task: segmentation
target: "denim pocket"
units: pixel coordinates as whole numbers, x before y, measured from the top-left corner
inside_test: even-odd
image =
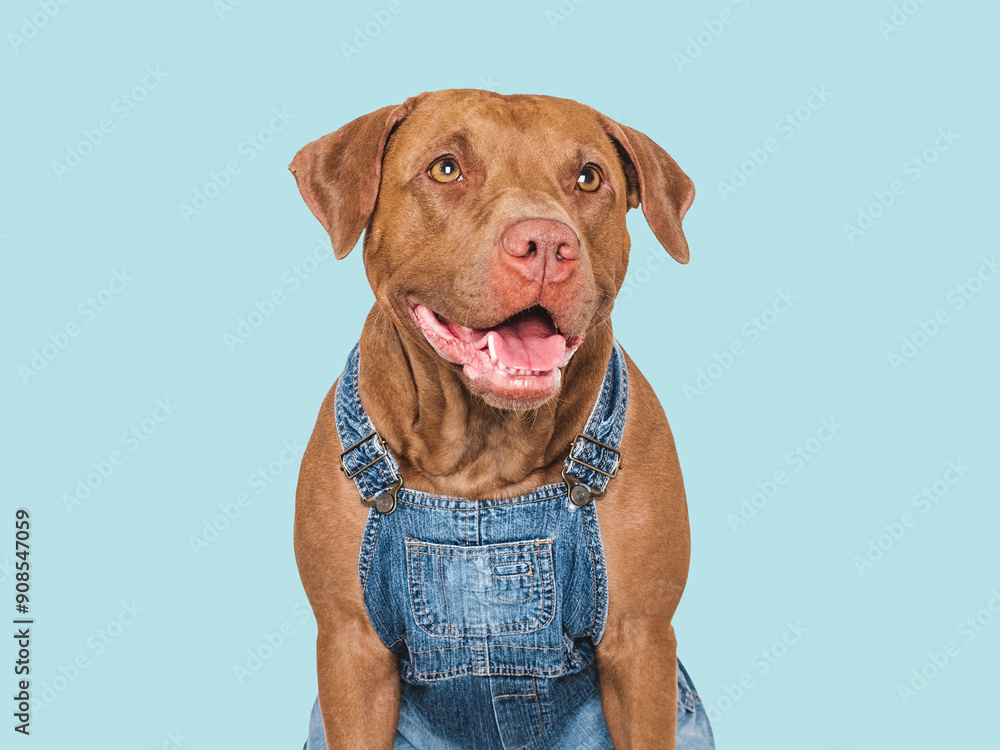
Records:
[[[417,624],[431,635],[474,636],[529,632],[545,628],[552,619],[555,608],[554,585],[552,569],[552,539],[547,539],[481,546],[460,546],[431,544],[407,537],[406,550],[410,601]]]
[[[683,666],[678,659],[677,668],[678,696],[678,703],[679,711],[683,710],[689,713],[695,713],[697,709],[697,704],[700,700],[695,690],[691,679]]]
[[[681,662],[677,660],[678,697],[677,728],[676,750],[715,750],[714,738],[706,710],[689,675]]]
[[[493,562],[493,580],[494,590],[498,600],[505,603],[512,603],[525,602],[532,598],[534,590],[534,574],[531,562],[520,561],[516,562]]]

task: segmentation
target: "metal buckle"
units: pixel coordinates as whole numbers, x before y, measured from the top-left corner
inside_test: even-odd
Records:
[[[376,432],[373,431],[340,453],[340,469],[344,472],[348,479],[352,479],[382,459],[387,457],[387,453],[384,443]],[[345,461],[345,456],[365,443],[372,438],[377,438],[376,448],[381,448],[381,452],[373,459],[363,466],[352,472],[347,468]]]
[[[621,468],[621,455],[620,451],[612,446],[590,437],[585,434],[579,433],[570,444],[570,452],[568,457],[571,462],[575,462],[604,476],[610,479],[615,477]],[[573,451],[577,443],[581,438],[612,452],[616,458],[614,466],[610,472],[604,470],[587,462],[573,456]]]
[[[610,479],[614,478],[621,468],[621,452],[612,446],[581,433],[571,442],[568,458],[570,462],[576,463]],[[612,471],[606,471],[573,455],[577,443],[581,438],[614,453],[616,459]],[[567,473],[567,466],[564,465],[561,475],[567,486],[570,501],[576,506],[581,507],[585,506],[591,499],[598,500],[605,496],[606,490],[597,491],[578,479]]]
[[[402,478],[399,476],[393,486],[388,488],[378,495],[369,499],[362,498],[361,503],[366,506],[375,508],[381,514],[390,514],[396,509],[398,493],[402,486]]]
[[[596,492],[588,485],[567,474],[565,466],[560,474],[567,486],[568,495],[571,502],[578,507],[583,507],[592,499],[596,500],[604,497],[606,491]]]
[[[340,469],[344,472],[348,479],[353,479],[360,474],[378,462],[388,457],[388,452],[384,442],[377,432],[373,431],[340,453]],[[375,508],[379,513],[386,514],[392,513],[396,509],[398,492],[402,487],[402,479],[397,472],[394,484],[373,498],[360,498],[361,503],[366,506]],[[372,460],[352,472],[348,469],[344,457],[371,439],[376,439],[375,448],[378,453]]]

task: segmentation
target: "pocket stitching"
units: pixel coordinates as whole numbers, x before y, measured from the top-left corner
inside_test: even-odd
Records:
[[[414,580],[414,565],[408,565],[409,575],[411,607],[415,620],[420,627],[431,636],[448,635],[462,636],[479,635],[498,635],[531,632],[543,629],[552,622],[555,612],[554,583],[552,579],[552,539],[547,539],[482,546],[470,549],[468,554],[451,555],[430,551],[435,548],[440,549],[447,545],[437,545],[406,537],[405,544],[408,558],[416,560],[416,580]],[[544,554],[548,563],[548,574],[544,575],[540,569],[541,584],[540,593],[541,599],[539,614],[534,621],[467,626],[444,626],[434,622],[422,590],[422,556],[451,557],[467,560],[495,557],[504,554]]]
[[[533,567],[531,561],[518,561],[511,563],[493,563],[492,567],[494,578],[510,578],[524,576],[533,576]],[[500,574],[496,573],[497,566],[510,565],[524,565],[525,563],[528,567],[528,572],[524,573],[516,573]]]
[[[499,601],[508,604],[512,604],[526,601],[534,597],[533,570],[532,562],[528,559],[527,563],[529,572],[525,573],[502,575],[497,575],[495,571],[498,563],[493,563],[491,568],[492,572],[494,594]],[[513,600],[509,600],[502,598],[497,590],[497,579],[506,580],[524,577],[529,578],[528,585],[528,594],[524,598]],[[520,564],[526,561],[519,561],[515,563],[502,563],[507,565]],[[542,605],[544,607],[544,600]]]
[[[696,692],[681,673],[678,670],[678,704],[691,714],[697,712],[697,704],[700,700]]]

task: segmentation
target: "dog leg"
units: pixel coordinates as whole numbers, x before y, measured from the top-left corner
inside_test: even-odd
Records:
[[[318,623],[317,660],[320,705],[328,750],[392,750],[400,711],[400,682],[398,657],[381,642],[367,614],[358,568],[358,550],[369,510],[359,502],[355,486],[342,472],[330,469],[337,466],[340,447],[336,434],[333,389],[322,407],[315,429],[303,457],[296,496],[295,529],[295,552],[301,578]]]
[[[317,641],[317,660],[320,704],[328,750],[392,750],[396,736],[400,705],[400,680],[396,655],[385,648],[367,620],[342,623],[331,632],[321,631]]]
[[[637,750],[652,748],[675,749],[677,713],[677,681],[676,642],[670,622],[653,616],[610,624],[596,652],[599,673],[601,702],[605,718],[616,750]]]

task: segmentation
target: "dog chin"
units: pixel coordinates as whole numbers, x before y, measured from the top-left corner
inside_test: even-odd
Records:
[[[470,374],[470,365],[464,365],[463,370],[470,391],[481,398],[492,407],[509,410],[528,410],[539,407],[557,394],[561,384],[561,369],[556,369],[538,374],[519,374],[493,369],[489,371]]]
[[[559,332],[547,311],[534,307],[521,311],[492,327],[473,329],[455,323],[419,303],[411,302],[409,306],[410,315],[425,338],[438,355],[448,362],[461,366],[468,389],[495,408],[514,410],[526,410],[539,407],[558,393],[561,383],[561,369],[565,367],[583,340],[584,334],[567,337]]]

